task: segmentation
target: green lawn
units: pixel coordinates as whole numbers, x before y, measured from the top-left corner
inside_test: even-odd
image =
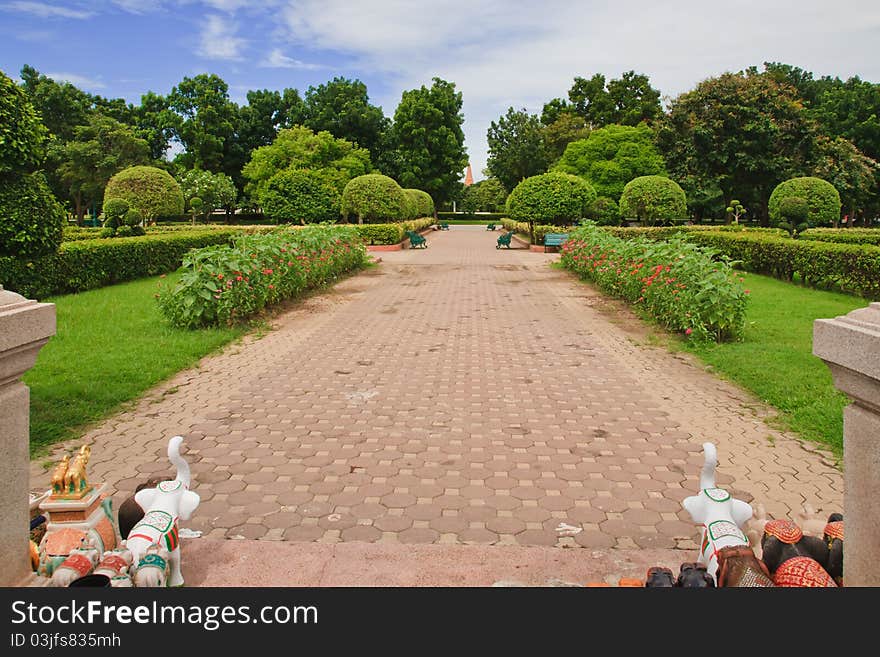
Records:
[[[158,276],[81,293],[46,299],[56,304],[58,332],[41,351],[35,366],[23,379],[31,388],[31,450],[34,455],[55,442],[77,437],[85,426],[104,418],[157,383],[194,364],[203,356],[239,337],[248,330],[245,326],[219,329],[187,330],[171,328],[161,317],[154,296],[157,290]]]
[[[780,411],[780,424],[807,438],[830,446],[838,456],[842,453],[842,409],[848,403],[845,397],[834,388],[829,370],[822,361],[812,355],[812,320],[838,316],[867,305],[868,301],[848,295],[805,288],[764,276],[745,273],[745,287],[752,292],[747,314],[747,326],[743,342],[701,345],[687,343],[685,348],[695,353],[719,373],[750,390]]]

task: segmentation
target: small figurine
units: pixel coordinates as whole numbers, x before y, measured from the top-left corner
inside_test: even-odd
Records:
[[[790,520],[781,519],[769,521],[765,526],[762,541],[762,559],[768,568],[770,575],[774,575],[779,567],[788,560],[797,557],[809,557],[815,560],[824,568],[828,561],[828,548],[821,538],[804,535],[800,527]]]
[[[50,580],[50,584],[55,587],[68,587],[71,582],[91,574],[98,562],[99,550],[90,543],[83,543],[82,547],[73,549],[69,555],[54,571]]]
[[[715,579],[718,565],[717,556],[719,550],[726,547],[748,545],[748,540],[741,529],[752,516],[753,511],[750,505],[743,501],[732,498],[726,490],[715,487],[715,472],[718,462],[716,449],[714,444],[707,442],[703,444],[704,462],[700,479],[700,494],[685,498],[683,505],[695,522],[703,526],[699,562],[706,565],[708,575]]]
[[[680,572],[675,584],[676,587],[689,588],[711,588],[715,587],[715,580],[712,576],[708,574],[706,565],[702,563],[691,563],[682,563],[680,567]]]
[[[717,575],[719,587],[736,588],[774,587],[774,583],[765,564],[756,557],[753,550],[747,545],[722,548],[718,554],[718,571]]]
[[[671,569],[659,566],[652,566],[647,571],[644,587],[649,588],[670,588],[675,586],[675,578]]]
[[[79,452],[72,462],[68,466],[64,475],[64,494],[72,496],[77,496],[88,490],[88,486],[86,472],[86,468],[90,455],[90,447],[87,445],[82,445]]]
[[[837,587],[836,583],[822,566],[814,559],[804,556],[799,556],[787,560],[777,568],[774,574],[774,583],[780,587]]]
[[[56,466],[51,478],[52,492],[55,495],[62,495],[65,491],[65,477],[69,464],[70,456],[66,454]]]
[[[120,505],[118,513],[118,526],[121,539],[126,540],[131,530],[144,516],[144,511],[135,499],[135,494],[128,498]],[[160,482],[170,480],[170,477],[162,477],[151,477],[145,482],[137,486],[135,493],[146,488],[156,488]]]
[[[105,575],[112,580],[116,576],[126,573],[131,566],[133,561],[132,553],[127,548],[121,548],[110,551],[105,551],[100,561],[94,571],[94,574],[101,574]]]
[[[140,563],[150,546],[157,543],[168,550],[170,562],[170,575],[168,586],[181,586],[184,582],[180,568],[179,519],[187,520],[199,505],[200,497],[189,489],[191,478],[189,466],[180,455],[179,450],[184,438],[175,436],[169,442],[167,454],[170,461],[178,469],[175,480],[161,482],[154,488],[143,489],[136,493],[135,500],[145,512],[144,516],[131,530],[125,542],[126,547],[131,551],[135,562]],[[137,573],[134,581],[137,585]]]
[[[111,587],[118,588],[127,588],[134,587],[134,584],[130,575],[126,572],[113,577],[110,579],[110,583]]]
[[[844,526],[843,517],[840,513],[835,513],[830,515],[827,523],[823,532],[823,539],[828,548],[828,560],[826,569],[829,574],[839,586],[843,586],[843,554]]]

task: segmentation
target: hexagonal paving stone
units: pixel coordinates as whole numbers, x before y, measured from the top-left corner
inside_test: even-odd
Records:
[[[342,531],[340,537],[345,541],[351,541],[374,542],[382,537],[382,532],[375,527],[362,525],[356,525]]]
[[[413,520],[411,517],[403,516],[394,516],[386,515],[373,520],[373,526],[383,532],[400,532],[411,527]]]
[[[426,528],[411,528],[403,531],[398,534],[398,540],[402,543],[434,543],[439,537],[439,533],[434,530]]]

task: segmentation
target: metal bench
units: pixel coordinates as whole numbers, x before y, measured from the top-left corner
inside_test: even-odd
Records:
[[[426,239],[417,233],[413,231],[406,231],[406,235],[407,235],[410,241],[410,248],[417,248],[421,246],[423,248],[427,248],[427,243]]]
[[[568,238],[568,233],[547,233],[544,237],[544,241],[545,251],[547,247],[558,247],[562,245]]]
[[[496,224],[492,223],[490,224],[488,224],[486,230],[489,231],[494,231],[496,228]]]
[[[441,232],[443,230],[450,230],[449,225],[448,223],[441,223],[440,226],[439,224]]]
[[[496,249],[500,249],[503,245],[510,250],[511,239],[514,233],[515,232],[511,231],[501,235],[497,240]]]

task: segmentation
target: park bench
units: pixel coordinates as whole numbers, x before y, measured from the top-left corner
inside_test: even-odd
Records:
[[[496,224],[492,223],[490,224],[488,224],[486,230],[489,231],[494,231],[496,227]]]
[[[416,248],[420,246],[427,249],[427,243],[426,239],[417,233],[413,231],[406,231],[406,235],[407,235],[410,241],[410,248]]]
[[[544,241],[545,251],[547,247],[558,247],[562,245],[568,238],[568,233],[549,233],[544,236]]]
[[[501,235],[497,240],[496,250],[504,246],[509,249],[511,243],[511,239],[514,233],[515,232],[511,231]]]
[[[440,230],[450,230],[449,225],[448,223],[441,223],[440,226]]]

